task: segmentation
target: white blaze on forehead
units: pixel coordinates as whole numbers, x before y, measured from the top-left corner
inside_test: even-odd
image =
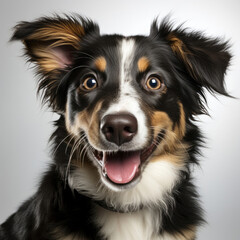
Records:
[[[140,106],[140,99],[139,95],[131,83],[136,80],[131,74],[135,52],[136,47],[134,39],[128,38],[130,39],[124,38],[119,44],[119,49],[121,60],[120,58],[120,63],[119,90],[118,99],[112,103],[103,116],[110,114],[116,114],[119,112],[126,112],[130,113],[136,117],[138,124],[138,131],[132,141],[130,145],[128,144],[129,148],[140,148],[144,147],[147,141],[148,131],[146,125],[146,117]]]
[[[121,53],[120,72],[121,76],[120,77],[120,82],[121,86],[125,82],[129,80],[130,71],[132,66],[134,55],[135,45],[135,41],[132,39],[123,39],[121,43],[120,44],[120,55]]]

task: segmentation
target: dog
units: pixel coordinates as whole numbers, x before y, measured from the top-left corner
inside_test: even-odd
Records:
[[[192,179],[192,167],[199,164],[197,157],[203,144],[203,137],[196,123],[196,116],[207,113],[205,91],[229,96],[225,88],[224,77],[231,59],[229,42],[218,38],[209,38],[200,32],[190,31],[181,26],[176,27],[167,17],[159,23],[158,19],[153,22],[148,36],[101,35],[97,24],[91,20],[77,15],[56,15],[38,19],[32,22],[21,22],[15,28],[11,40],[21,40],[25,47],[25,53],[29,61],[35,64],[37,73],[39,77],[38,90],[42,95],[43,103],[60,116],[55,123],[55,130],[50,139],[52,150],[52,161],[47,172],[43,175],[36,193],[0,226],[0,240],[78,240],[82,239],[109,240],[196,240],[198,227],[204,223],[203,211],[199,202],[199,197]]]

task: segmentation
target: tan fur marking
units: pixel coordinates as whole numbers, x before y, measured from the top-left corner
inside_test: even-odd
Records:
[[[89,125],[89,130],[88,132],[89,138],[94,145],[97,146],[98,146],[100,137],[99,134],[99,119],[98,114],[102,106],[102,102],[99,102],[95,107],[91,115],[91,119]]]
[[[60,68],[59,62],[58,62],[56,57],[52,52],[51,54],[51,50],[49,47],[47,48],[43,46],[39,46],[35,48],[33,46],[32,52],[33,50],[34,55],[38,56],[39,60],[38,61],[41,71],[45,72],[46,73],[54,70]]]
[[[81,112],[76,115],[75,120],[73,127],[75,129],[77,129],[77,134],[79,134],[79,130],[82,129],[85,131],[87,131],[89,128],[90,117],[88,113],[87,113],[85,109],[84,111]]]
[[[195,239],[196,235],[196,229],[197,228],[194,227],[190,228],[186,230],[182,230],[182,234],[180,234],[176,235],[177,239],[182,240],[191,240]]]
[[[183,134],[185,134],[185,117],[183,109],[181,103],[180,105],[181,113],[181,117],[179,125],[173,129],[173,123],[170,119],[167,113],[159,111],[153,113],[152,120],[151,119],[152,126],[154,129],[154,137],[156,138],[158,133],[162,130],[165,130],[165,134],[164,138],[158,146],[154,153],[152,158],[151,161],[157,161],[166,160],[175,164],[182,165],[184,165],[184,162],[187,156],[187,151],[188,145],[181,141]]]
[[[96,62],[94,62],[96,67],[99,71],[104,72],[106,70],[107,64],[106,59],[103,57],[99,57],[94,61]]]
[[[68,104],[66,104],[66,108],[65,121],[66,127],[69,133],[75,136],[76,138],[79,137],[79,133],[80,129],[87,131],[89,127],[89,117],[86,111],[83,111],[79,113],[75,116],[75,119],[73,124],[70,123],[70,119],[68,107]]]
[[[182,139],[184,137],[186,129],[185,114],[182,103],[180,102],[178,102],[180,109],[180,115],[179,126],[178,124],[175,128],[175,131],[179,138],[180,139]]]
[[[40,29],[26,38],[26,40],[48,41],[53,41],[54,39],[54,43],[51,44],[51,47],[55,47],[65,45],[70,45],[77,49],[79,48],[79,41],[82,35],[84,35],[84,31],[83,27],[79,24],[67,21],[66,22],[58,23],[48,26],[45,27]]]
[[[154,131],[154,138],[156,139],[157,136],[160,131],[164,129],[165,133],[164,139],[160,145],[158,145],[158,149],[155,151],[159,153],[163,151],[172,151],[172,149],[174,145],[174,138],[172,138],[172,130],[173,122],[172,122],[166,112],[157,111],[153,113],[151,120],[151,125]]]
[[[156,155],[151,158],[151,162],[166,161],[173,163],[175,165],[181,166],[180,167],[184,165],[183,157],[183,153],[182,156],[178,155],[170,154],[162,154],[160,155]]]
[[[75,120],[73,124],[70,123],[68,114],[68,107],[66,107],[66,125],[68,132],[72,134],[77,137],[79,137],[79,132],[81,129],[85,132],[87,133],[89,141],[96,146],[98,144],[99,134],[99,122],[98,113],[101,108],[103,102],[99,102],[95,107],[91,113],[90,113],[85,110],[79,113],[75,116]]]
[[[170,45],[173,51],[178,57],[182,59],[185,64],[187,68],[193,75],[194,77],[194,73],[192,65],[188,58],[188,55],[192,54],[190,52],[186,47],[184,43],[177,37],[173,34],[171,34],[168,36],[168,40],[170,43]]]
[[[188,227],[190,228],[181,230],[181,233],[171,234],[165,232],[163,235],[163,238],[159,238],[161,239],[178,240],[194,240],[196,236],[196,227]]]
[[[70,116],[69,118],[69,112],[68,103],[66,104],[65,117],[65,125],[68,132],[70,133],[71,131],[70,118],[69,120]]]
[[[163,129],[167,128],[171,128],[171,127],[173,124],[173,122],[172,122],[167,114],[167,113],[159,111],[157,111],[153,113],[151,120],[151,125],[154,129],[154,136],[156,137],[160,130]]]
[[[138,61],[138,63],[137,63],[139,71],[142,72],[146,71],[150,64],[150,63],[147,57],[141,57]]]

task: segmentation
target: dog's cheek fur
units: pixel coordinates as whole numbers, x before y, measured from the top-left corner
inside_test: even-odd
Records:
[[[186,129],[186,122],[184,109],[182,104],[179,100],[178,105],[179,110],[178,112],[177,121],[173,121],[170,117],[167,112],[161,111],[153,111],[150,118],[151,120],[151,126],[153,129],[154,138],[156,139],[160,131],[164,132],[163,136],[158,140],[160,143],[157,148],[155,152],[155,156],[161,153],[172,153],[178,149],[180,141],[182,140],[185,135]]]
[[[99,121],[100,116],[99,112],[100,112],[102,105],[102,101],[101,101],[97,103],[91,112],[90,112],[86,109],[80,112],[75,114],[74,113],[69,110],[69,102],[67,103],[66,108],[66,112],[65,116],[66,122],[65,120],[66,127],[69,133],[75,136],[76,139],[82,138],[81,137],[82,132],[87,138],[87,139],[91,145],[96,147],[97,149],[99,146],[100,133],[99,129],[100,123],[99,125],[100,119]],[[74,116],[74,118],[69,115],[74,114]],[[72,118],[74,119],[73,121],[69,120]]]

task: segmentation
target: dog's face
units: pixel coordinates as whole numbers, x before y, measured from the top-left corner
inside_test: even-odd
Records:
[[[173,147],[182,137],[185,131],[185,113],[181,102],[173,91],[167,87],[172,79],[164,65],[168,60],[166,52],[158,48],[158,43],[145,37],[137,37],[126,38],[119,36],[100,36],[92,41],[86,43],[77,56],[77,60],[74,65],[75,69],[72,78],[72,83],[68,86],[65,116],[67,130],[79,139],[85,134],[86,140],[90,146],[88,150],[90,157],[98,168],[102,179],[109,187],[122,188],[133,187],[139,180],[150,155],[160,154],[164,151],[164,147]]]
[[[195,114],[204,113],[204,108],[201,98],[204,94],[203,87],[226,95],[223,84],[223,77],[230,58],[226,51],[227,43],[220,43],[216,40],[209,40],[196,33],[190,34],[180,29],[172,30],[170,25],[165,22],[159,27],[154,22],[149,36],[141,36],[125,37],[118,35],[100,35],[97,25],[84,19],[64,18],[58,18],[52,19],[41,19],[32,23],[22,23],[17,26],[13,39],[20,39],[24,41],[29,58],[37,64],[39,73],[41,77],[39,89],[43,89],[45,98],[54,110],[64,116],[66,129],[70,135],[77,139],[76,148],[83,145],[82,150],[87,152],[88,160],[94,164],[103,183],[109,188],[115,191],[132,188],[138,184],[146,167],[152,162],[162,160],[161,156],[168,155],[167,159],[180,169],[190,161],[186,153],[190,146],[185,138],[189,127],[189,123]]]

